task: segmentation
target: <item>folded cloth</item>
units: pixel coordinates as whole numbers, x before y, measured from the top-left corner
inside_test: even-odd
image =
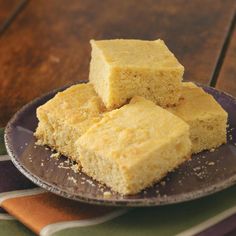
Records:
[[[142,208],[130,208],[126,209],[91,205],[73,201],[57,196],[37,187],[28,180],[14,167],[6,153],[3,143],[3,131],[1,128],[0,133],[0,206],[11,215],[0,212],[0,229],[1,235],[35,235],[33,234],[58,236],[63,235],[75,236],[84,235],[128,235],[126,236],[137,235],[224,235],[236,229],[236,188],[235,186],[216,194],[197,200],[184,203],[165,206]]]

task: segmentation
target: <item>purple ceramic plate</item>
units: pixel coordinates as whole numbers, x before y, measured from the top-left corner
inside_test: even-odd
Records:
[[[210,87],[202,86],[207,92],[213,95],[218,102],[222,105],[229,115],[228,140],[226,144],[217,149],[213,152],[207,151],[192,156],[191,160],[185,163],[173,172],[168,175],[163,181],[135,195],[129,196],[122,196],[116,193],[111,192],[109,197],[104,195],[104,191],[111,191],[106,187],[101,187],[98,183],[82,173],[75,173],[71,168],[71,164],[67,163],[65,156],[58,159],[50,158],[51,152],[48,148],[36,146],[33,134],[36,128],[38,122],[36,116],[36,108],[43,104],[54,96],[56,92],[63,90],[64,88],[53,91],[33,101],[26,105],[19,111],[15,114],[8,124],[5,131],[5,141],[8,152],[14,164],[26,177],[39,186],[55,194],[71,199],[95,204],[121,206],[146,206],[161,205],[181,202],[199,198],[216,192],[224,189],[236,183],[236,99],[225,93],[216,90]]]

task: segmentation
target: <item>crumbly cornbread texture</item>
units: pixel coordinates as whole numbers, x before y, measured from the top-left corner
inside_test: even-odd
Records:
[[[142,96],[162,106],[177,104],[181,93],[181,83],[184,71],[184,67],[180,64],[176,58],[169,50],[162,40],[149,41],[135,40],[128,40],[118,39],[116,40],[103,40],[99,41],[91,40],[92,52],[92,56],[90,66],[90,70],[89,79],[94,86],[96,91],[101,97],[107,108],[117,108],[124,104],[129,99],[136,95]]]
[[[38,144],[47,145],[68,157],[69,158],[78,161],[78,154],[74,144],[77,139],[92,125],[100,120],[105,109],[103,103],[94,90],[92,84],[81,84],[77,85],[74,85],[62,92],[57,93],[56,96],[37,109],[37,116],[39,123],[35,135],[38,140]]]
[[[189,137],[189,125],[182,120],[168,111],[141,97],[134,97],[129,104],[105,114],[101,121],[91,127],[84,135],[80,137],[77,143],[82,167],[84,172],[95,179],[105,184],[121,194],[134,194],[164,177],[169,172],[186,160],[190,156],[191,144]]]
[[[215,148],[226,142],[226,131],[227,119],[228,115],[221,106],[217,103],[213,97],[197,86],[191,82],[184,82],[183,85],[182,96],[178,105],[173,107],[168,108],[168,110],[182,119],[188,123],[190,127],[190,136],[192,143],[192,152],[197,153],[204,150]]]

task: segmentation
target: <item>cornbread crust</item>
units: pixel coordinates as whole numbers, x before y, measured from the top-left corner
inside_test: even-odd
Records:
[[[47,145],[73,160],[79,161],[77,150],[74,145],[76,140],[91,126],[100,120],[105,109],[103,103],[94,90],[92,84],[78,84],[70,87],[64,91],[56,94],[55,97],[37,109],[37,118],[39,119],[39,123],[35,133],[36,138],[38,139],[38,143],[42,145]]]
[[[137,96],[132,99],[130,103],[119,109],[106,113],[100,121],[88,129],[78,140],[76,144],[80,155],[81,164],[84,172],[95,179],[105,184],[121,194],[134,194],[151,185],[160,179],[183,162],[190,156],[191,144],[189,137],[189,126],[183,121],[166,110],[143,98]]]
[[[167,108],[167,110],[171,112],[179,117],[189,124],[190,128],[190,138],[192,142],[192,152],[195,153],[210,149],[215,148],[226,142],[226,130],[227,120],[228,114],[224,110],[215,100],[212,96],[191,82],[183,82],[182,96],[178,105],[174,107]]]
[[[117,40],[104,40],[98,41],[92,40],[90,41],[92,48],[92,56],[90,66],[89,80],[93,84],[96,91],[100,96],[108,109],[116,108],[126,103],[128,99],[129,99],[136,95],[142,96],[162,106],[165,106],[177,104],[181,93],[181,83],[184,71],[184,68],[170,51],[162,40],[149,41],[135,40],[129,40],[119,39]]]

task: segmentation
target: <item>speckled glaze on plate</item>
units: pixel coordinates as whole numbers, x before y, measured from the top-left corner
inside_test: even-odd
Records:
[[[213,152],[205,151],[197,155],[193,155],[191,160],[183,164],[177,169],[166,176],[163,181],[135,195],[129,196],[122,196],[116,193],[111,192],[111,196],[104,196],[104,191],[110,191],[110,189],[104,186],[102,190],[98,183],[83,173],[75,173],[70,167],[71,164],[65,162],[66,158],[62,157],[59,159],[50,158],[51,150],[35,145],[36,138],[32,135],[36,128],[38,122],[36,116],[36,108],[43,104],[54,96],[56,92],[64,90],[66,87],[53,91],[31,102],[18,111],[9,122],[5,130],[5,143],[9,154],[14,164],[26,177],[39,186],[55,194],[71,199],[95,204],[119,206],[148,206],[161,205],[181,202],[196,199],[216,192],[224,189],[236,183],[236,99],[225,93],[216,90],[210,87],[202,86],[205,91],[213,95],[218,102],[222,105],[229,115],[228,140],[226,144],[217,149]]]

